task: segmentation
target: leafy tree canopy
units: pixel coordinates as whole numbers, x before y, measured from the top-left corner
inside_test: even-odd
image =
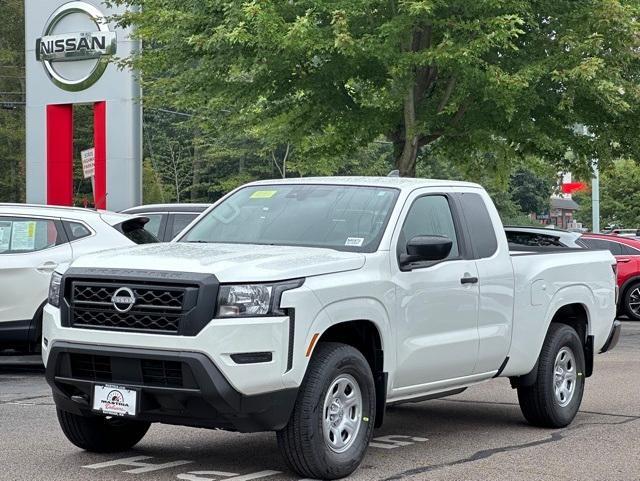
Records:
[[[132,62],[143,74],[146,102],[166,105],[196,114],[201,133],[232,132],[248,136],[272,152],[288,145],[295,154],[290,159],[299,173],[333,173],[348,155],[382,135],[392,143],[394,160],[402,175],[414,175],[420,151],[461,161],[491,154],[495,159],[534,156],[566,167],[585,167],[584,159],[597,156],[603,165],[620,156],[640,157],[640,67],[639,4],[637,0],[473,0],[299,0],[295,1],[151,0],[113,0],[136,7],[119,21],[135,25],[145,48]],[[581,136],[573,127],[577,122],[588,126],[593,137]]]

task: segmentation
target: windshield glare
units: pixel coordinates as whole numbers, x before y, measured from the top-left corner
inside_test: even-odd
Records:
[[[397,189],[390,188],[335,185],[277,185],[245,186],[219,204],[187,232],[179,241],[185,242],[233,243],[320,247],[359,252],[374,252],[378,246],[398,194]]]

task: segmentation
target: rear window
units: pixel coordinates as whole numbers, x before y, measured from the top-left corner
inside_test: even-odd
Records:
[[[115,226],[114,227],[134,243],[141,244],[158,243],[159,241],[156,237],[144,228],[148,220],[147,218],[139,217],[124,222]]]
[[[485,258],[490,257],[496,252],[498,244],[496,238],[493,224],[483,198],[479,194],[471,193],[462,193],[460,199],[464,215],[469,231],[474,252],[476,258]]]

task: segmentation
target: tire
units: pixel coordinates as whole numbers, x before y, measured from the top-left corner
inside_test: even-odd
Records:
[[[373,433],[376,405],[376,398],[374,380],[369,364],[362,354],[353,347],[338,343],[319,343],[310,362],[299,392],[292,414],[287,425],[277,433],[278,445],[289,467],[302,477],[318,479],[337,479],[347,476],[356,470],[364,457]],[[359,394],[360,403],[356,402]]]
[[[551,428],[560,428],[569,425],[575,417],[579,409],[583,396],[585,379],[584,375],[585,367],[584,349],[583,344],[575,330],[566,324],[552,323],[549,328],[538,360],[536,380],[533,385],[521,387],[517,390],[519,403],[524,416],[529,423],[535,426]],[[556,388],[556,368],[559,368],[558,390]]]
[[[93,452],[106,453],[125,451],[137,444],[144,436],[150,427],[150,423],[113,417],[109,418],[98,416],[81,416],[57,409],[57,414],[60,426],[70,442],[82,449]]]
[[[626,315],[632,320],[636,321],[640,321],[640,304],[636,305],[636,311],[635,313],[631,305],[636,302],[640,303],[640,281],[630,285],[625,291],[623,301],[623,308]]]

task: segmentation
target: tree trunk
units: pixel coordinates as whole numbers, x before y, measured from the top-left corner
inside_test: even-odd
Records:
[[[416,131],[415,91],[413,82],[408,90],[404,103],[404,128],[405,134],[404,145],[400,156],[396,158],[396,165],[401,177],[415,177],[415,170],[419,144],[419,138],[415,131]]]

